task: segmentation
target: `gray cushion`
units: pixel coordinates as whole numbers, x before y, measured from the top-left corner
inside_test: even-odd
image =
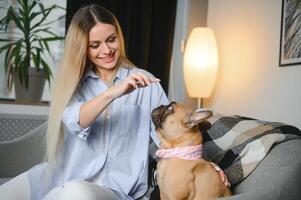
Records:
[[[266,157],[248,177],[242,182],[233,188],[233,190],[236,195],[226,198],[220,198],[220,200],[289,200],[293,200],[300,199],[301,195],[301,178],[300,174],[301,168],[301,161],[300,157],[301,153],[301,139],[296,139],[281,143],[273,147],[269,154]]]
[[[45,136],[47,124],[45,121],[44,123],[19,138],[8,141],[4,141],[0,142],[0,177],[3,178],[13,177],[27,170],[36,164],[43,161],[46,150],[46,141]]]
[[[14,114],[0,113],[0,142],[7,141],[9,141],[20,137],[28,133],[46,121],[47,121],[47,116],[35,115],[30,115]]]

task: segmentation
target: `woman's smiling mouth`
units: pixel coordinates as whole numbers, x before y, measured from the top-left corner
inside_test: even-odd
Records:
[[[116,51],[113,52],[109,55],[105,57],[97,57],[103,61],[103,62],[108,63],[112,62],[115,58],[115,55]]]

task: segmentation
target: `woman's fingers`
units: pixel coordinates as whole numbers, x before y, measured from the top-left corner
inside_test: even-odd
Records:
[[[211,162],[210,163],[218,173],[220,177],[222,182],[223,182],[226,187],[230,187],[231,185],[231,184],[223,170],[217,165],[215,163]]]
[[[139,72],[135,74],[132,74],[129,78],[135,81],[137,86],[140,87],[145,87],[151,84],[152,83],[161,81],[159,79],[155,78],[151,78],[147,76],[140,72]]]
[[[226,187],[230,187],[231,185],[227,177],[223,171],[222,170],[218,172],[222,180],[222,181]]]
[[[140,72],[139,71],[138,75],[141,76],[141,77],[147,85],[150,85],[151,83],[158,82],[161,80],[157,78],[155,78],[149,77]]]
[[[143,86],[142,87],[147,85],[147,80],[146,82],[145,76],[144,78],[141,74],[137,73],[138,74],[134,74],[130,76],[137,82],[138,85],[139,83],[139,86]]]
[[[157,78],[153,78],[152,77],[151,82],[160,82],[161,80]]]
[[[139,72],[135,74],[132,74],[125,79],[124,81],[119,84],[117,84],[110,88],[110,93],[109,93],[112,98],[117,98],[125,94],[127,94],[138,88],[146,87],[152,83],[159,82],[160,80],[156,78],[152,78],[147,76],[140,72]]]
[[[138,83],[136,79],[131,75],[132,76],[128,76],[123,82],[124,85],[127,86],[131,86],[135,88],[136,88]]]
[[[143,74],[143,73],[140,72],[136,74],[142,79],[142,80],[144,84],[144,86],[147,85],[151,84],[150,83],[150,81],[148,77]]]

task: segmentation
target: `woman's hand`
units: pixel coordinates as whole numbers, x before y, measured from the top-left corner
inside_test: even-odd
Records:
[[[108,95],[112,98],[117,98],[121,96],[129,93],[138,88],[146,87],[152,83],[157,82],[161,81],[160,80],[156,78],[152,78],[148,77],[142,73],[141,72],[137,72],[139,73],[132,74],[125,79],[125,80],[120,83],[115,85],[108,89]]]
[[[223,171],[219,166],[212,162],[210,162],[210,163],[218,173],[223,183],[226,187],[231,187],[231,184],[226,175]]]

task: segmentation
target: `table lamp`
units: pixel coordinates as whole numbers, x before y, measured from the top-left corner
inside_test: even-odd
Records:
[[[185,48],[184,55],[184,67],[183,65],[184,80],[188,94],[190,97],[198,99],[198,108],[202,108],[202,98],[208,98],[211,94],[214,87],[215,82],[217,74],[218,66],[218,54],[216,42],[213,31],[207,27],[197,27],[192,30],[190,34]]]

